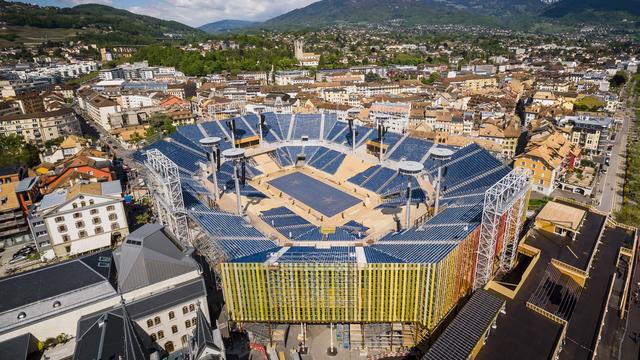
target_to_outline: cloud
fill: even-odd
[[[196,26],[223,19],[232,19],[262,21],[284,13],[297,8],[303,7],[317,0],[201,0],[159,0],[151,4],[132,6],[127,9],[132,12],[156,17],[169,20],[175,20],[192,26]],[[75,2],[84,0],[71,0]]]
[[[63,1],[69,5],[69,6],[73,6],[85,4],[99,4],[112,6],[113,4],[113,0],[65,0]]]

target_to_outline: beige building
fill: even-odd
[[[81,134],[80,125],[78,119],[72,109],[65,108],[57,111],[23,114],[18,114],[8,115],[0,117],[0,133],[5,134],[13,134],[22,136],[26,140],[42,146],[46,141],[73,134]]]

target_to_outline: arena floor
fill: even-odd
[[[300,172],[295,172],[275,179],[268,182],[279,190],[328,217],[334,216],[344,211],[361,202],[361,200],[348,194]]]

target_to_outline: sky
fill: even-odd
[[[43,6],[53,6],[66,7],[89,3],[97,3],[127,10],[136,13],[168,20],[174,20],[195,27],[211,22],[224,19],[230,19],[260,21],[274,17],[294,9],[303,7],[318,0],[21,0]]]

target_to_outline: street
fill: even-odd
[[[630,125],[635,117],[634,109],[625,109],[625,113],[622,128],[616,134],[611,153],[609,166],[606,174],[597,185],[599,192],[597,196],[598,202],[597,209],[606,212],[612,212],[619,211],[622,205],[623,199],[622,195],[624,185],[626,149]],[[631,102],[635,104],[635,97]]]

